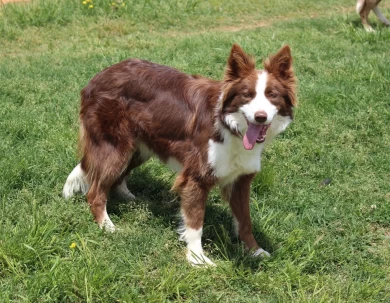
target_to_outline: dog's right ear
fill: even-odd
[[[238,44],[233,44],[230,54],[224,78],[226,82],[237,80],[235,79],[243,78],[250,74],[255,68],[255,61],[253,57],[245,53],[245,52]]]
[[[275,55],[270,56],[269,58],[265,60],[264,65],[265,70],[270,73],[274,74],[274,75],[283,79],[289,79],[294,77],[292,66],[292,61],[293,61],[290,48],[288,45],[284,45]]]

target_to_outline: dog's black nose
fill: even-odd
[[[259,111],[255,113],[255,118],[256,122],[260,123],[264,123],[267,119],[267,113],[264,111]]]

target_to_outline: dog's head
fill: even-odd
[[[234,44],[231,50],[224,78],[224,82],[221,101],[221,117],[224,124],[235,134],[243,137],[243,143],[246,150],[252,150],[256,143],[264,143],[268,130],[277,117],[288,117],[290,122],[293,117],[293,107],[296,106],[295,78],[292,67],[292,58],[289,46],[282,47],[276,54],[271,56],[264,61],[264,70],[256,70],[254,58],[245,53],[243,49],[239,45]]]

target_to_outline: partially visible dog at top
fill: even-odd
[[[381,12],[378,7],[378,4],[382,1],[380,0],[359,0],[357,1],[356,10],[359,15],[360,15],[361,21],[366,31],[370,32],[374,32],[374,30],[371,26],[368,21],[368,16],[371,10],[372,10],[381,22],[386,26],[390,26],[390,22]]]

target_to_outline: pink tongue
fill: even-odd
[[[245,149],[248,150],[252,150],[261,131],[264,126],[262,125],[257,125],[250,123],[248,123],[248,128],[243,138],[243,144]]]

